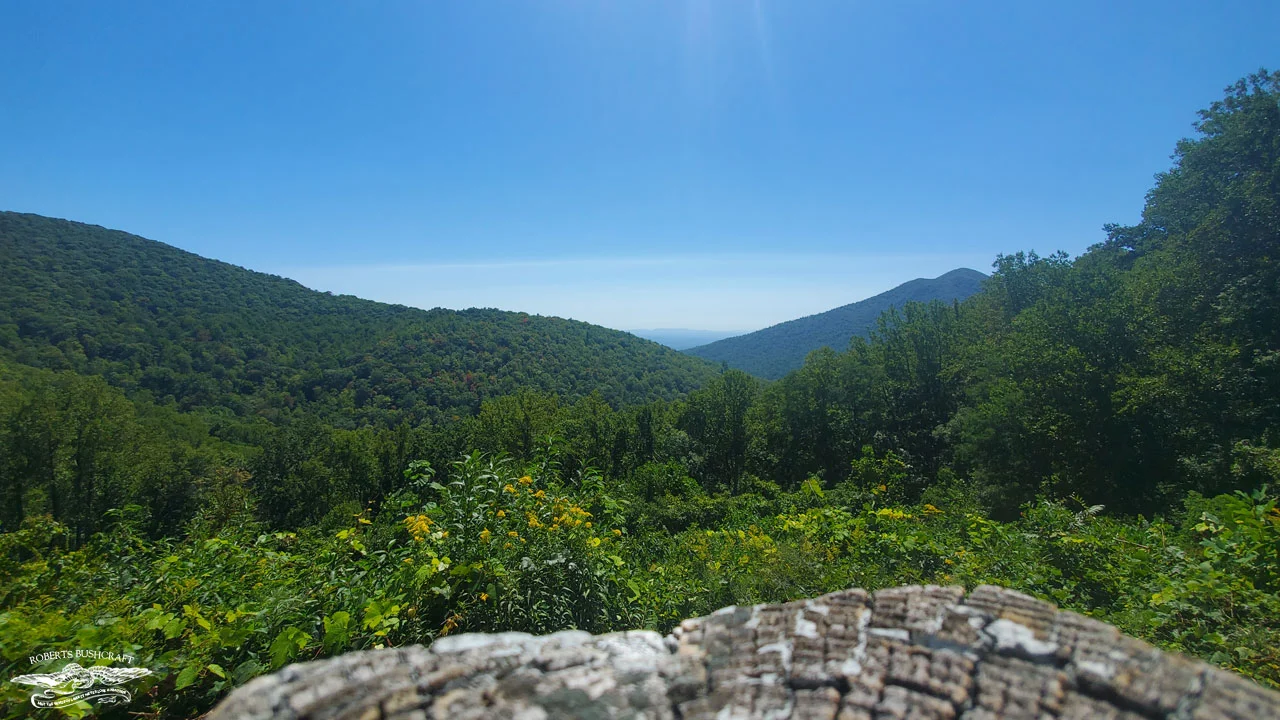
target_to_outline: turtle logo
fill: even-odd
[[[12,682],[45,688],[31,696],[31,704],[38,708],[60,708],[83,701],[105,704],[126,704],[133,698],[128,691],[118,686],[128,681],[152,674],[150,669],[142,668],[99,666],[84,667],[72,661],[56,672],[43,674],[25,674],[13,678]]]

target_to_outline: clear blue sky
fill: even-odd
[[[617,327],[754,328],[860,299],[909,279],[965,265],[986,271],[997,253],[1028,249],[1077,253],[1101,238],[1102,223],[1135,221],[1154,173],[1167,168],[1173,145],[1226,85],[1261,66],[1280,67],[1280,1],[906,2],[899,0],[577,0],[416,2],[67,2],[8,0],[0,4],[0,207],[79,220],[135,232],[207,256],[298,279],[312,287],[428,307],[491,306],[572,317]]]

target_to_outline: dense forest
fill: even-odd
[[[1280,288],[1280,72],[1244,78],[1205,111],[1149,194],[1138,225],[1106,227],[1107,238],[1077,258],[1028,252],[999,257],[981,291],[962,303],[913,303],[883,313],[867,337],[810,354],[801,368],[771,383],[734,369],[706,375],[698,364],[680,365],[653,346],[578,324],[499,313],[424,313],[323,295],[173,251],[143,256],[139,239],[95,244],[87,226],[3,215],[5,279],[0,322],[0,654],[8,672],[25,669],[32,649],[95,647],[132,651],[151,670],[130,710],[182,718],[206,710],[232,686],[289,662],[355,649],[416,643],[463,631],[658,628],[728,605],[792,599],[854,585],[872,588],[905,583],[1003,584],[1114,623],[1131,634],[1280,686]],[[555,366],[530,358],[491,366],[492,387],[449,395],[375,393],[356,403],[357,390],[409,386],[500,351],[506,342],[581,353]],[[22,716],[26,695],[6,685],[7,714]],[[394,412],[361,412],[378,397],[396,398]]]
[[[802,366],[809,353],[820,348],[845,349],[853,336],[866,337],[876,326],[880,315],[893,308],[902,308],[910,303],[928,303],[937,300],[947,303],[963,300],[978,292],[986,276],[975,270],[960,268],[931,279],[918,278],[869,298],[817,314],[783,322],[757,331],[719,340],[683,350],[690,354],[743,371],[763,379],[778,379]]]
[[[129,395],[186,410],[198,408],[244,417],[283,419],[305,404],[304,413],[340,427],[389,426],[474,414],[482,400],[528,387],[572,398],[597,392],[613,404],[675,397],[706,381],[717,367],[624,333],[574,321],[486,309],[426,311],[313,291],[295,282],[196,256],[165,244],[92,225],[0,211],[0,349],[0,356],[21,364],[100,376]]]

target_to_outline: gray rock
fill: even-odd
[[[787,604],[726,608],[706,617],[686,620],[666,638],[648,630],[600,635],[569,631],[538,637],[521,633],[473,634],[444,638],[431,645],[352,653],[326,660],[291,666],[237,688],[208,718],[355,720],[622,718],[675,720],[753,718],[844,720],[1150,719],[1204,720],[1280,718],[1280,694],[1198,661],[1160,651],[1099,622],[1009,590],[983,585],[966,596],[960,587],[912,586],[869,593],[856,589]]]

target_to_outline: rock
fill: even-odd
[[[1198,661],[1160,651],[1099,622],[1009,590],[982,585],[967,596],[960,587],[911,586],[870,593],[855,589],[786,604],[726,608],[706,617],[686,620],[666,638],[648,630],[594,636],[573,630],[540,637],[520,633],[472,634],[442,638],[430,646],[359,652],[290,667],[237,688],[208,718],[355,720],[606,718],[696,719],[789,718],[812,720],[915,720],[1112,719],[1261,720],[1280,717],[1280,694]]]

